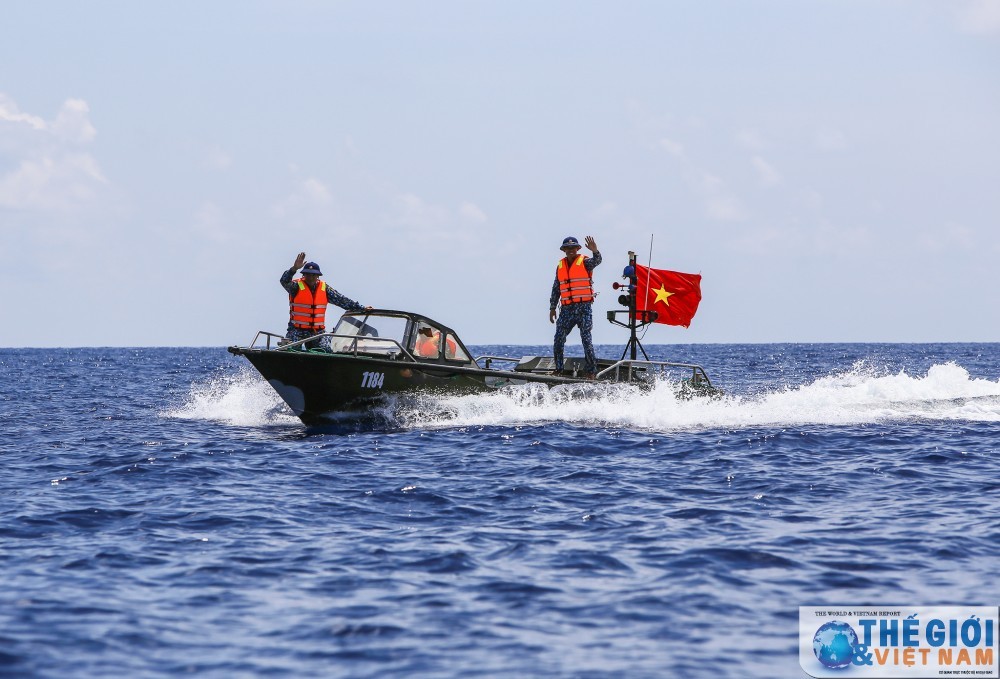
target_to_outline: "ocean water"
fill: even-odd
[[[655,358],[701,363],[726,395],[723,399],[678,401],[667,383],[647,393],[624,387],[591,393],[525,388],[462,398],[428,397],[387,411],[383,422],[306,430],[248,364],[220,349],[0,349],[0,676],[9,677],[623,677],[798,677],[798,606],[803,605],[999,604],[1000,593],[1000,344],[887,345],[691,345],[646,347]],[[546,347],[476,347],[476,353],[538,354]],[[620,347],[601,347],[602,356],[620,356]]]

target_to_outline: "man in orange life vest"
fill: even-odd
[[[440,350],[441,330],[424,325],[418,329],[417,336],[414,347],[414,353],[418,356],[424,358],[438,358],[440,354]],[[446,358],[451,359],[455,359],[457,352],[457,344],[449,334],[446,345]]]
[[[290,317],[286,337],[292,342],[325,332],[325,314],[328,302],[349,311],[369,309],[339,293],[320,280],[322,273],[318,265],[314,262],[305,263],[305,252],[299,252],[292,267],[283,273],[280,279],[281,286],[289,293]],[[303,348],[328,348],[330,337],[326,337],[302,345]],[[302,267],[302,277],[293,280],[295,272]]]
[[[585,355],[585,376],[592,378],[596,373],[596,360],[591,334],[593,324],[592,305],[594,296],[591,271],[602,262],[602,257],[593,238],[587,235],[584,243],[594,257],[586,257],[579,254],[580,244],[574,236],[565,238],[560,249],[565,253],[565,257],[559,261],[550,297],[550,322],[555,322],[554,355],[557,373],[564,371],[564,347],[566,338],[574,325],[579,327]],[[557,322],[557,304],[560,308]]]

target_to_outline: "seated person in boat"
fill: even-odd
[[[440,330],[424,325],[417,330],[417,336],[414,347],[414,353],[417,357],[426,358],[438,358],[440,354],[440,348],[441,334]],[[457,351],[457,345],[451,337],[448,337],[446,343],[446,358],[455,359]]]

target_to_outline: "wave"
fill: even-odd
[[[245,367],[234,373],[216,377],[192,385],[184,403],[180,407],[164,410],[161,415],[171,418],[215,421],[231,425],[253,427],[280,425],[299,425],[300,421],[294,416],[271,386],[253,369]]]
[[[1000,421],[1000,382],[971,378],[967,370],[953,363],[932,366],[924,376],[912,376],[903,371],[893,375],[877,375],[875,369],[859,363],[848,371],[821,377],[808,384],[749,395],[729,395],[718,398],[678,398],[675,383],[660,382],[650,391],[627,385],[609,385],[601,389],[558,388],[548,389],[535,385],[510,387],[495,393],[458,397],[428,397],[422,402],[403,411],[404,421],[411,426],[466,426],[520,424],[556,422],[660,430],[816,424],[846,425],[917,419],[934,420]]]
[[[378,413],[378,421],[398,428],[423,428],[563,423],[657,430],[728,428],[806,424],[852,425],[907,420],[929,420],[1000,421],[1000,382],[971,378],[966,369],[954,363],[934,365],[921,377],[904,372],[881,376],[876,368],[860,362],[849,370],[825,376],[801,386],[781,388],[750,395],[726,395],[719,398],[678,398],[675,383],[659,382],[650,390],[630,385],[570,385],[547,388],[541,385],[509,386],[495,392],[460,396],[424,394],[390,400]],[[299,423],[264,379],[250,369],[193,385],[184,405],[164,413],[168,417],[217,421],[240,426],[290,425]]]

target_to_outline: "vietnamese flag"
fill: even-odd
[[[635,268],[637,281],[636,294],[636,311],[657,311],[657,317],[655,322],[688,327],[698,308],[701,298],[700,282],[701,274],[691,274],[648,268],[636,263]]]

